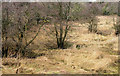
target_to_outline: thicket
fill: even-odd
[[[9,57],[7,56],[13,57],[17,57],[19,58],[25,55],[26,51],[34,40],[35,40],[43,26],[44,26],[47,24],[51,25],[51,24],[55,25],[51,27],[55,27],[52,29],[51,28],[49,33],[48,31],[48,35],[51,31],[55,39],[54,41],[56,42],[58,48],[63,49],[64,49],[66,45],[65,44],[69,31],[73,25],[70,25],[69,22],[72,21],[78,21],[82,23],[88,23],[88,31],[93,32],[97,32],[97,26],[98,20],[96,16],[101,15],[112,15],[117,13],[119,12],[114,10],[118,7],[117,6],[116,3],[69,3],[71,2],[65,3],[61,2],[57,3],[21,3],[17,2],[19,3],[3,3],[2,9],[2,56],[5,57]],[[29,33],[34,26],[40,27],[34,31],[38,30],[35,32],[33,37],[29,38]],[[117,31],[120,32],[119,27],[120,26],[115,26]],[[112,6],[112,10],[111,8]]]

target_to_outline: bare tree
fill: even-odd
[[[33,12],[40,9],[37,8],[32,6],[35,6],[35,4],[25,3],[14,3],[6,4],[8,3],[4,4],[3,5],[3,13],[4,11],[3,18],[3,43],[5,43],[7,43],[7,39],[11,39],[12,41],[13,42],[14,42],[16,46],[15,50],[18,58],[20,58],[22,53],[23,56],[25,52],[25,50],[35,39],[38,35],[42,26],[46,23],[47,23],[47,19],[46,19],[42,17],[40,17],[40,15],[39,11],[37,12]],[[28,41],[27,36],[27,32],[34,26],[39,26],[38,30],[35,35],[35,36],[31,38],[32,39]],[[9,47],[5,45],[7,44],[4,45],[6,46],[3,46],[3,53],[6,52],[6,56],[7,56],[7,52],[9,50],[4,47],[8,47],[7,48]]]
[[[56,21],[54,23],[54,27],[56,35],[57,44],[58,48],[63,49],[64,49],[64,45],[66,37],[68,33],[69,28],[70,30],[70,25],[68,24],[70,15],[70,7],[71,3],[68,3],[64,4],[61,2],[59,3],[58,4],[59,9],[58,13],[58,17]]]

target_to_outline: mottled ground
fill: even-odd
[[[87,24],[83,24],[82,26],[79,22],[71,22],[71,25],[72,23],[74,27],[71,28],[73,28],[69,33],[67,40],[69,43],[70,41],[70,47],[67,49],[62,49],[64,50],[58,49],[41,50],[43,51],[37,50],[32,50],[39,55],[43,55],[35,58],[29,58],[21,59],[20,64],[21,62],[21,66],[19,68],[19,73],[27,74],[25,73],[32,74],[39,74],[43,73],[48,74],[82,74],[101,73],[109,74],[112,73],[118,73],[118,62],[117,64],[118,56],[117,54],[118,50],[118,37],[114,35],[113,22],[113,16],[100,16],[98,17],[100,21],[98,24],[98,30],[101,31],[102,31],[102,35],[100,34],[89,33],[87,29]],[[15,58],[9,58],[5,59],[4,57],[3,62],[3,73],[8,74],[14,74],[16,71],[17,67],[16,68],[17,62]],[[36,44],[38,49],[42,47],[44,47],[45,38],[48,39],[45,36],[40,34],[34,42],[34,44],[35,46]],[[75,47],[78,46],[80,47]],[[39,46],[37,45],[39,44]]]

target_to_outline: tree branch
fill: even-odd
[[[44,24],[42,24],[39,28],[37,33],[36,34],[33,38],[34,39],[32,39],[28,42],[24,48],[25,51],[26,47],[30,45],[35,39],[37,37],[39,33],[41,28]]]

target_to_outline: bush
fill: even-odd
[[[119,35],[120,33],[120,25],[118,24],[114,26],[115,31],[115,35]]]

